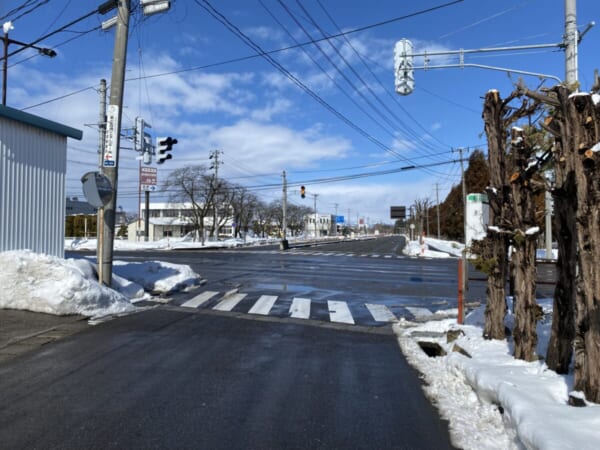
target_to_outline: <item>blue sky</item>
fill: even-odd
[[[418,52],[560,43],[564,32],[564,0],[423,0],[419,2],[339,0],[210,0],[175,0],[169,12],[144,18],[133,0],[128,48],[123,127],[132,127],[137,115],[151,123],[153,136],[173,136],[179,140],[169,161],[159,167],[159,182],[178,166],[209,163],[209,153],[216,148],[222,151],[219,174],[256,192],[265,202],[281,197],[281,172],[286,169],[291,203],[313,206],[313,198],[300,199],[299,185],[305,185],[308,194],[318,194],[317,211],[349,216],[354,224],[359,216],[372,223],[389,221],[389,207],[426,199],[435,203],[437,185],[440,202],[460,179],[460,164],[447,162],[457,159],[456,147],[486,149],[481,114],[483,94],[493,87],[506,97],[520,75],[477,68],[416,70],[414,93],[403,97],[394,93],[393,51],[396,40],[410,38]],[[111,78],[114,32],[95,29],[114,12],[102,17],[96,13],[37,44],[55,49],[58,55],[51,59],[26,50],[9,58],[7,105],[84,130],[84,140],[68,142],[67,194],[82,197],[80,179],[83,174],[97,169],[98,80]],[[19,0],[0,3],[1,22],[14,21],[9,38],[24,42],[34,41],[95,10],[100,2],[68,0]],[[467,55],[464,62],[548,74],[564,79],[564,54],[559,48]],[[138,206],[138,162],[134,151],[123,148],[120,155],[118,205],[134,213]],[[600,29],[592,28],[579,46],[579,75],[582,91],[591,88],[600,42]],[[208,4],[259,48],[274,51],[327,36],[364,28],[341,37],[271,54],[277,69],[207,12]],[[576,17],[580,30],[600,15],[598,0],[578,0]],[[431,63],[457,63],[454,56],[432,58]],[[538,77],[523,77],[532,89],[539,85]],[[166,194],[153,193],[150,201],[168,201]],[[430,167],[408,170],[398,169],[422,165]],[[9,52],[20,48],[12,43]],[[24,4],[24,9],[7,14]],[[381,172],[393,173],[356,177]]]

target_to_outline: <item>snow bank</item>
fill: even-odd
[[[62,259],[52,256],[38,254],[28,251],[9,251],[0,253],[0,287],[0,308],[27,310],[58,315],[79,314],[92,317],[98,315],[117,314],[131,311],[135,308],[125,295],[99,284],[94,279],[95,268],[87,260]]]
[[[426,382],[425,391],[439,409],[442,416],[450,421],[450,431],[454,445],[466,449],[519,449],[523,445],[529,449],[596,449],[600,440],[600,405],[588,403],[588,407],[578,408],[567,405],[569,392],[572,388],[572,376],[562,376],[548,369],[542,361],[528,362],[514,359],[511,355],[512,347],[508,341],[486,340],[482,339],[483,305],[468,316],[466,325],[459,326],[451,319],[429,322],[417,326],[403,320],[394,326],[400,346],[410,363],[422,373]],[[447,352],[447,356],[429,357],[418,346],[419,341],[437,342]],[[546,349],[551,319],[538,323],[539,346],[538,351]],[[449,344],[445,333],[449,330],[461,330],[461,337]],[[551,311],[551,300],[541,301],[545,313]],[[466,351],[471,358],[452,350],[455,344]],[[512,323],[509,316],[506,323]]]

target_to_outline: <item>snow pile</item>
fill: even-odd
[[[134,262],[127,262],[115,261],[113,265],[113,273],[118,275],[126,280],[130,280],[142,286],[145,291],[156,293],[166,293],[183,290],[194,285],[198,284],[199,278],[197,274],[188,266],[156,261]]]
[[[542,361],[528,362],[514,359],[511,355],[512,349],[508,341],[489,341],[482,338],[483,305],[467,317],[466,325],[457,325],[456,320],[448,319],[417,325],[402,321],[394,326],[399,343],[409,362],[421,372],[427,384],[425,392],[439,408],[441,416],[450,421],[450,431],[454,445],[467,449],[519,449],[521,444],[530,449],[596,449],[600,440],[600,405],[593,404],[580,408],[567,405],[568,395],[572,388],[572,377],[555,374]],[[418,341],[436,342],[447,352],[446,356],[428,357],[419,346]],[[551,320],[545,320],[538,325],[539,349],[545,351],[550,334]],[[447,330],[459,330],[460,336],[455,342],[447,343]],[[471,357],[453,350],[455,345],[465,350]],[[551,304],[548,300],[543,306],[546,313]]]
[[[464,248],[464,244],[452,241],[447,241],[424,237],[424,244],[422,244],[418,241],[411,241],[407,240],[407,244],[403,251],[407,256],[419,256],[433,258],[437,258],[460,257]]]
[[[101,285],[93,280],[95,270],[91,264],[85,260],[63,259],[51,256],[37,254],[29,251],[9,251],[0,253],[0,287],[0,308],[19,309],[58,315],[78,314],[92,316],[130,312],[135,308],[125,295]]]
[[[145,290],[157,293],[167,293],[183,289],[199,282],[200,277],[187,266],[158,262],[130,263],[114,261],[112,290],[99,283],[95,266],[88,259],[64,259],[26,251],[0,252],[0,309],[16,309],[58,315],[78,314],[90,317],[113,315],[133,312],[137,308],[131,303],[151,296]]]
[[[167,238],[156,241],[132,241],[121,239],[114,239],[114,249],[118,251],[149,250],[195,249],[196,248],[232,248],[249,245],[259,245],[269,243],[278,243],[280,239],[247,237],[245,240],[234,238],[216,241],[205,241],[204,245],[199,241],[193,241],[189,236],[181,238]],[[65,239],[65,250],[69,251],[84,250],[96,250],[97,246],[97,239],[93,238],[76,238],[74,239]]]

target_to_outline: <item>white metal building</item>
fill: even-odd
[[[82,139],[82,131],[9,107],[0,105],[0,251],[29,249],[37,253],[42,253],[60,257],[64,257],[65,186],[67,155],[67,138]]]

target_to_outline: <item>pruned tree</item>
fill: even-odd
[[[507,224],[506,215],[508,208],[508,191],[505,180],[506,166],[506,159],[505,148],[507,140],[507,130],[505,120],[507,112],[507,105],[512,98],[502,100],[497,90],[489,90],[485,97],[483,114],[484,124],[488,145],[490,184],[487,190],[490,212],[489,225],[486,236],[482,241],[480,247],[477,251],[481,260],[480,267],[487,275],[487,299],[485,311],[485,321],[483,335],[486,339],[504,339],[506,335],[504,321],[506,314],[506,291],[505,286],[508,267],[507,255],[508,247],[508,236],[505,230]]]
[[[515,345],[514,354],[516,358],[528,361],[536,360],[537,333],[536,326],[537,322],[540,318],[540,309],[536,301],[536,260],[537,240],[540,230],[536,220],[536,214],[535,195],[545,188],[544,182],[535,178],[537,163],[535,152],[537,148],[529,142],[521,128],[513,127],[511,131],[511,158],[513,172],[510,178],[512,207],[507,217],[512,226],[512,232],[509,236],[512,249],[512,275],[514,279],[514,313],[515,321],[513,329],[513,336]]]
[[[506,303],[506,283],[507,275],[511,276],[511,283],[515,288],[515,308],[522,312],[532,308],[537,311],[531,302],[535,303],[535,284],[530,285],[526,283],[535,283],[535,240],[527,235],[526,231],[535,225],[536,213],[528,164],[535,147],[524,143],[522,130],[518,129],[518,135],[511,141],[515,151],[511,154],[508,139],[508,129],[522,118],[530,116],[540,108],[538,102],[524,98],[518,89],[502,100],[497,90],[491,90],[486,94],[483,115],[488,144],[490,179],[490,185],[487,190],[490,210],[490,219],[486,237],[477,247],[480,254],[479,265],[485,268],[488,277],[484,332],[484,337],[488,339],[504,339],[506,335],[504,323],[507,308]],[[535,322],[530,321],[531,316],[521,314],[517,321],[515,342],[519,342],[515,356],[519,358],[529,360],[534,357],[529,351],[532,347],[535,351]],[[508,247],[512,243],[516,251],[513,261],[513,270],[509,272],[508,255]],[[516,107],[511,104],[517,99],[522,103]]]
[[[571,91],[557,87],[543,95],[523,90],[525,94],[537,98],[552,109],[540,126],[554,138],[554,145],[552,149],[554,163],[554,185],[552,191],[554,206],[553,227],[558,246],[557,271],[557,283],[554,291],[552,329],[546,356],[546,365],[558,373],[568,374],[572,359],[575,325],[575,310],[577,253],[576,222],[577,198],[575,174],[573,166],[573,159],[569,157],[572,138],[566,119],[568,115],[567,98]]]
[[[570,155],[573,160],[577,198],[576,222],[577,242],[577,251],[580,274],[576,278],[576,292],[574,358],[575,367],[574,380],[575,389],[583,391],[588,399],[594,402],[600,402],[600,272],[597,265],[600,260],[600,158],[597,153],[600,149],[600,106],[596,104],[589,93],[570,94],[567,100],[567,126],[571,133],[572,139],[570,149]]]

